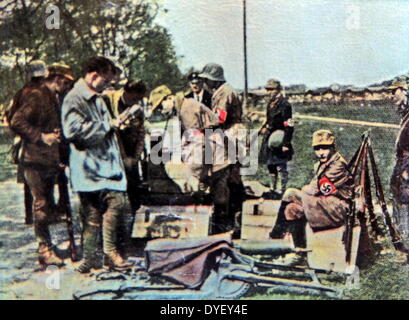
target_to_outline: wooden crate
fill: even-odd
[[[209,223],[211,215],[213,211],[213,206],[203,205],[175,206],[143,206],[136,212],[132,234],[132,238],[186,238],[207,237],[209,230]]]
[[[255,200],[248,200],[243,203],[242,218],[241,239],[252,240],[269,240],[269,234],[275,224],[277,218],[278,212],[281,202],[280,200],[271,200],[257,199]]]
[[[358,249],[361,227],[354,227],[353,232],[351,255],[351,263],[347,264],[345,260],[346,258],[346,251],[342,239],[345,228],[344,226],[334,229],[316,232],[314,233],[307,224],[306,229],[307,248],[311,250],[308,254],[308,263],[311,268],[330,271],[346,273],[353,273],[355,269],[356,260]]]

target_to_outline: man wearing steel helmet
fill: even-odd
[[[291,144],[294,128],[294,122],[292,118],[292,110],[291,106],[287,100],[283,95],[281,91],[282,87],[279,81],[274,79],[270,79],[265,86],[269,98],[267,109],[266,121],[260,130],[260,134],[264,135],[263,143],[261,149],[261,161],[266,163],[271,179],[271,183],[270,187],[272,192],[277,193],[278,178],[281,178],[280,194],[282,195],[286,189],[288,178],[287,162],[292,159],[293,152],[293,148]],[[281,137],[279,140],[275,137]]]
[[[348,169],[346,160],[336,151],[335,142],[335,138],[332,132],[328,130],[319,130],[313,133],[312,145],[315,153],[319,160],[314,166],[314,176],[310,183],[302,188],[302,190],[294,189],[287,189],[283,196],[278,218],[275,226],[270,234],[270,238],[282,238],[287,231],[292,234],[294,241],[296,247],[305,247],[305,224],[307,221],[314,232],[324,230],[341,227],[345,222],[346,216],[349,209],[353,194],[353,179]]]
[[[227,156],[228,146],[224,141],[226,136],[229,140],[237,140],[238,129],[242,128],[241,122],[242,112],[242,100],[239,94],[225,81],[223,66],[213,63],[206,64],[198,77],[204,78],[205,84],[212,93],[212,110],[219,116],[218,124],[214,133],[209,139],[213,149],[212,173],[208,182],[215,206],[214,218],[212,222],[212,233],[218,233],[233,229],[236,229],[236,236],[238,236],[239,227],[235,225],[235,216],[241,209],[243,200],[244,190],[240,174],[240,166],[237,159],[232,159]],[[224,155],[217,150],[224,150]]]

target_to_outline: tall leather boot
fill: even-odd
[[[133,264],[124,259],[119,252],[117,247],[118,231],[119,218],[114,214],[110,212],[106,212],[103,218],[103,250],[106,257],[106,263],[110,270],[117,270],[119,271],[129,269]]]
[[[98,247],[98,238],[100,227],[91,225],[84,225],[84,229],[82,237],[83,241],[83,260],[81,264],[76,268],[76,271],[82,273],[89,273],[93,269],[100,267],[96,259],[96,255]]]
[[[282,200],[279,210],[275,225],[269,235],[271,239],[282,239],[287,231],[288,231],[289,226],[289,222],[286,218],[284,213],[285,209],[289,202],[283,201]]]
[[[299,220],[295,220],[290,222],[289,227],[289,231],[291,234],[296,248],[306,248],[306,233],[305,231],[306,221],[305,219],[301,219]]]

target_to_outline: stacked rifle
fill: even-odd
[[[383,215],[383,219],[395,249],[408,254],[409,250],[404,245],[401,235],[393,221],[387,207],[382,186],[371,143],[370,135],[370,131],[366,131],[362,137],[362,143],[348,165],[350,171],[353,177],[356,186],[354,199],[351,203],[350,209],[347,218],[346,230],[344,240],[346,251],[346,261],[351,262],[351,253],[353,229],[358,220],[361,226],[366,226],[368,219],[372,230],[372,234],[377,238],[383,235],[383,231],[379,224],[376,216],[374,210],[371,186],[370,168],[371,168],[374,183],[375,193],[381,207]]]

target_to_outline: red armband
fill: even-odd
[[[223,110],[216,108],[216,114],[218,117],[218,123],[221,124],[225,122],[227,118],[227,112]]]
[[[320,192],[324,195],[327,196],[335,193],[337,190],[333,183],[326,177],[324,177],[320,179],[318,183]]]
[[[294,127],[294,120],[291,118],[289,119],[283,123],[284,127]]]

